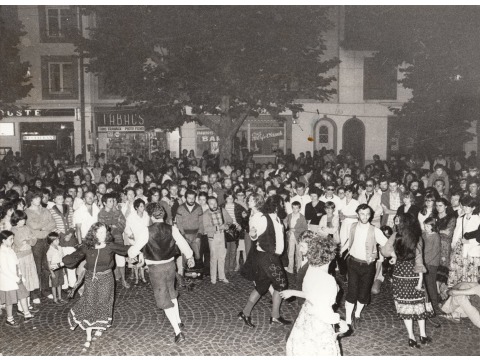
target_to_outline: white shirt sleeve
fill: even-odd
[[[387,242],[388,240],[383,233],[379,228],[375,227],[374,232],[375,230],[375,239],[378,244],[383,247]]]
[[[187,259],[189,259],[193,257],[193,252],[189,245],[185,239],[181,234],[176,225],[172,226],[172,235],[175,241],[183,255],[185,255]]]
[[[275,235],[275,253],[279,255],[283,253],[284,247],[284,229],[283,225],[279,219],[275,214],[272,219],[274,223]]]
[[[149,236],[149,232],[148,227],[139,227],[136,232],[135,235],[135,244],[129,248],[128,253],[128,257],[132,258],[136,257],[141,251],[141,250],[148,242]]]
[[[254,227],[257,231],[257,235],[255,238],[251,238],[252,241],[256,241],[260,235],[264,233],[266,231],[267,225],[267,221],[265,217],[264,217],[262,213],[258,213],[256,214],[250,218],[249,224],[250,228]]]

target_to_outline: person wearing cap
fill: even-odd
[[[195,264],[192,250],[176,226],[169,225],[164,222],[165,211],[160,203],[151,203],[147,205],[146,211],[151,218],[153,224],[146,228],[139,229],[135,235],[135,244],[128,250],[128,256],[132,258],[136,257],[143,250],[144,258],[149,271],[149,276],[157,306],[164,311],[175,332],[174,342],[179,343],[185,340],[185,336],[181,331],[183,324],[180,318],[177,298],[179,294],[175,288],[175,276],[176,272],[175,263],[175,258],[178,254],[177,246],[186,258],[188,267],[192,268]]]

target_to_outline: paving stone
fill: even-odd
[[[285,344],[290,327],[269,324],[271,296],[267,295],[257,304],[252,313],[252,320],[256,325],[255,330],[244,326],[242,321],[237,319],[237,314],[243,307],[252,289],[252,284],[236,274],[230,274],[231,284],[218,283],[214,285],[207,280],[199,283],[192,292],[180,291],[179,301],[181,318],[185,326],[186,341],[178,345],[173,343],[174,333],[162,310],[156,308],[151,285],[139,285],[127,290],[122,287],[116,289],[113,325],[101,338],[93,343],[90,349],[84,351],[85,332],[78,328],[73,332],[69,330],[67,316],[71,303],[59,307],[49,303],[42,304],[39,312],[31,323],[23,324],[16,330],[5,326],[5,311],[0,317],[0,355],[16,355],[63,356],[67,355],[138,356],[227,356],[280,356],[285,355]],[[396,315],[389,281],[383,285],[381,294],[372,297],[371,304],[364,309],[362,326],[352,337],[341,340],[341,347],[344,355],[377,355],[381,356],[404,355],[427,355],[431,356],[476,355],[480,354],[480,330],[471,324],[468,319],[463,319],[459,325],[441,319],[442,327],[436,330],[427,324],[427,334],[433,338],[433,343],[416,350],[409,349],[407,333],[402,321]],[[289,319],[295,319],[300,309],[298,302],[282,304],[282,315]],[[295,278],[289,275],[290,284],[295,284]],[[344,315],[343,305],[338,312]],[[418,337],[418,327],[415,331]]]

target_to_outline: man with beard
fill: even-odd
[[[227,211],[223,208],[219,208],[216,197],[208,197],[207,201],[208,205],[208,209],[203,214],[203,225],[204,231],[208,237],[210,253],[210,275],[212,284],[216,284],[217,278],[217,268],[218,270],[218,281],[225,283],[229,283],[229,282],[225,275],[225,261],[226,255],[225,236],[224,232],[233,221]]]
[[[378,256],[377,245],[380,245],[380,249],[385,257],[395,257],[395,253],[389,254],[384,253],[382,248],[386,245],[388,240],[380,229],[370,224],[370,220],[373,214],[372,208],[366,204],[360,204],[356,210],[359,221],[351,226],[350,231],[349,238],[347,242],[349,256],[347,260],[348,266],[348,287],[345,304],[346,323],[349,327],[348,331],[340,336],[342,337],[352,335],[354,330],[359,327],[361,312],[364,306],[370,302],[370,293],[374,279],[376,268],[376,261]],[[352,314],[355,308],[355,320],[352,324]]]
[[[285,325],[291,324],[291,321],[284,319],[280,314],[280,309],[281,301],[280,292],[288,288],[287,277],[280,256],[283,252],[284,248],[284,229],[281,220],[286,217],[283,198],[279,195],[275,195],[267,199],[263,206],[263,198],[259,195],[250,195],[248,202],[249,207],[252,211],[252,215],[249,223],[250,229],[249,233],[252,241],[256,242],[256,246],[251,250],[244,267],[248,268],[246,272],[251,272],[245,276],[249,280],[253,280],[255,284],[255,288],[250,295],[246,305],[243,310],[238,315],[239,319],[242,319],[247,326],[254,328],[255,326],[251,321],[251,312],[254,306],[263,295],[268,292],[270,285],[274,290],[272,296],[272,308],[270,320],[270,325],[275,323]]]
[[[128,250],[128,256],[132,258],[136,257],[142,249],[149,272],[149,276],[157,306],[164,311],[175,332],[174,342],[178,343],[185,340],[185,337],[181,331],[183,324],[180,318],[178,303],[177,299],[178,293],[175,287],[175,256],[178,254],[177,245],[181,252],[187,259],[187,265],[192,268],[194,264],[193,253],[187,242],[179,232],[177,227],[169,225],[164,222],[165,211],[160,203],[150,203],[147,207],[147,212],[153,223],[147,228],[141,229],[135,235],[135,244]]]
[[[179,206],[176,216],[176,220],[177,226],[180,232],[185,238],[194,252],[196,266],[200,266],[201,261],[200,254],[200,238],[204,232],[203,225],[203,212],[201,206],[196,201],[196,193],[192,190],[187,190],[186,195],[185,193],[186,202]]]

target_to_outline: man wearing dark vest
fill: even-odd
[[[356,211],[359,221],[351,226],[348,242],[348,256],[347,260],[348,268],[348,287],[345,304],[346,322],[350,329],[341,337],[350,336],[354,330],[359,325],[361,312],[364,306],[369,303],[371,289],[374,279],[376,268],[376,260],[378,256],[377,245],[378,244],[383,255],[387,257],[391,256],[395,257],[395,254],[387,254],[383,253],[383,248],[388,240],[380,229],[370,224],[371,219],[373,215],[373,211],[368,204],[362,204],[357,207]],[[356,305],[354,322],[352,325],[352,315]]]
[[[129,250],[128,255],[132,258],[136,257],[143,248],[144,258],[149,271],[149,276],[157,305],[161,309],[163,309],[175,332],[175,344],[186,339],[180,329],[183,325],[180,318],[177,298],[178,294],[175,288],[175,277],[176,271],[174,257],[178,255],[176,248],[176,244],[181,252],[187,259],[187,264],[189,268],[193,267],[195,263],[192,250],[185,239],[180,233],[177,227],[169,225],[164,222],[165,211],[159,203],[150,203],[147,207],[147,212],[151,219],[153,224],[141,232],[135,234],[135,243]]]

